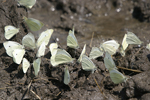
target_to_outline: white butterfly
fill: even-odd
[[[40,70],[41,58],[37,58],[37,59],[33,61],[33,66],[35,73],[36,77],[38,74],[38,73]]]
[[[12,52],[13,56],[13,60],[16,64],[20,64],[25,53],[25,49],[16,49]]]
[[[70,76],[69,71],[67,65],[64,70],[64,84],[68,85],[70,81]]]
[[[123,57],[125,56],[125,51],[128,46],[128,43],[126,42],[127,34],[125,34],[123,39],[121,49],[120,47],[120,52]]]
[[[146,47],[150,52],[150,43],[149,44],[148,43]]]
[[[17,28],[11,25],[7,25],[9,26],[5,26],[5,38],[8,39],[12,38],[13,36],[19,32],[19,28]]]
[[[58,45],[57,43],[51,43],[49,46],[50,51],[52,56],[55,55],[56,55],[57,51]]]
[[[127,32],[127,35],[126,40],[127,44],[134,44],[141,45],[143,43],[135,34],[131,32]]]
[[[44,25],[43,23],[36,19],[32,18],[28,18],[24,16],[23,18],[25,22],[31,31],[37,31],[41,29]]]
[[[118,84],[124,82],[126,82],[128,78],[126,77],[121,73],[117,70],[116,69],[112,69],[110,70],[109,71],[111,80],[115,83],[113,84]]]
[[[108,41],[107,41],[101,44],[100,46],[100,50],[104,52],[108,52],[110,55],[114,55],[118,49],[120,44],[119,44],[114,40],[110,40]]]
[[[12,41],[7,41],[3,43],[5,50],[6,48],[6,53],[11,57],[13,57],[13,61],[18,64],[20,64],[25,53],[25,51],[24,46],[23,46],[20,44],[16,42]]]
[[[92,71],[93,74],[96,69],[96,67],[92,61],[85,55],[84,56],[83,54],[81,63],[82,65],[82,69],[86,71]]]
[[[30,66],[30,65],[29,61],[25,58],[23,58],[22,66],[24,74],[25,73],[26,73],[28,69]]]
[[[22,44],[26,47],[28,47],[33,50],[36,48],[35,42],[35,38],[33,34],[32,33],[28,33],[28,34],[24,36],[22,40]]]
[[[16,49],[25,49],[23,48],[25,47],[20,44],[16,42],[12,41],[7,41],[3,43],[5,49],[7,54],[11,57],[13,57],[13,56],[12,52]]]
[[[69,53],[64,50],[60,49],[57,49],[57,51],[55,55],[52,55],[50,60],[52,65],[55,66],[60,65],[58,64],[69,63],[69,62],[73,63],[73,59],[74,60]]]
[[[82,60],[82,56],[85,54],[86,48],[86,44],[85,44],[82,51],[78,60],[79,64]]]
[[[114,61],[113,60],[111,56],[107,51],[105,54],[104,60],[105,68],[106,66],[107,70],[116,69],[117,69],[117,68]]]
[[[44,41],[39,48],[37,52],[36,57],[39,57],[44,56],[46,47],[45,42]]]
[[[78,42],[74,34],[74,29],[71,31],[70,29],[69,34],[67,38],[67,46],[71,47],[69,48],[74,48],[75,49],[79,48]]]
[[[19,2],[18,0],[19,4],[31,9],[36,2],[36,0],[19,0]]]
[[[98,47],[92,47],[92,49],[89,55],[89,58],[92,59],[99,58],[97,57],[103,56],[104,51],[103,53]]]
[[[36,44],[38,48],[42,43],[42,42],[46,42],[45,43],[46,46],[48,44],[50,39],[53,32],[53,29],[47,29],[47,30],[41,33],[38,39]]]

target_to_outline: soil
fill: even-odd
[[[41,98],[41,100],[149,100],[150,96],[150,51],[145,48],[146,44],[149,43],[150,27],[149,29],[150,13],[150,4],[149,0],[38,0],[32,9],[27,9],[22,6],[18,6],[16,0],[1,0],[0,3],[0,71],[0,100],[33,100]],[[71,64],[66,64],[69,66],[69,70],[71,77],[71,81],[68,86],[63,83],[63,79],[65,64],[54,67],[51,65],[49,60],[51,55],[48,48],[44,57],[42,57],[42,61],[39,73],[37,77],[34,76],[32,67],[31,66],[25,75],[23,72],[21,66],[14,63],[11,57],[8,56],[3,46],[3,42],[7,41],[4,37],[4,27],[7,25],[12,25],[20,28],[20,32],[11,39],[11,41],[16,41],[21,43],[22,37],[30,31],[21,17],[26,16],[37,19],[41,21],[45,24],[43,28],[39,31],[33,32],[37,40],[38,35],[43,31],[49,28],[55,29],[50,42],[55,42],[57,37],[59,40],[58,42],[60,47],[67,50],[74,58],[78,58],[82,50],[84,44],[87,44],[86,54],[89,55],[91,48],[90,44],[91,42],[92,34],[94,34],[92,45],[99,47],[100,43],[110,39],[114,39],[121,43],[123,37],[127,30],[134,33],[144,42],[141,47],[130,45],[126,51],[126,57],[121,57],[120,53],[116,53],[113,58],[117,66],[130,69],[138,70],[143,72],[137,72],[120,68],[118,70],[129,78],[127,82],[116,85],[110,79],[108,71],[106,71],[103,61],[103,57],[100,57],[94,60],[92,60],[97,67],[97,69],[94,73],[83,71],[80,64],[75,63]],[[70,29],[72,29],[73,25],[75,29],[75,34],[79,42],[80,48],[76,52],[66,46],[66,38]],[[32,64],[34,58],[33,53],[29,51],[25,55],[29,60]],[[96,84],[95,79],[97,80],[98,85]],[[99,89],[98,84],[100,86],[101,92]]]

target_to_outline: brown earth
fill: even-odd
[[[149,41],[149,34],[150,30],[149,26],[150,14],[150,2],[147,0],[114,0],[110,1],[104,0],[38,0],[35,6],[31,10],[26,8],[22,6],[18,6],[16,0],[0,0],[0,30],[1,34],[0,41],[0,85],[0,100],[31,100],[38,99],[37,96],[38,96],[43,100],[149,100],[150,96],[150,55],[150,51],[145,48],[145,46]],[[22,19],[23,15],[37,19],[43,22],[45,25],[41,30],[37,32],[33,32],[37,39],[39,33],[43,31],[48,28],[52,28],[55,30],[52,36],[51,41],[52,42],[59,38],[59,44],[61,48],[65,49],[70,52],[73,57],[78,58],[84,44],[87,43],[87,56],[91,50],[90,43],[93,31],[94,33],[93,46],[99,46],[101,42],[110,39],[114,39],[121,43],[123,36],[127,30],[131,31],[137,35],[144,43],[141,47],[135,46],[130,46],[126,51],[126,56],[122,58],[118,52],[113,58],[117,65],[126,68],[133,69],[142,71],[141,73],[127,70],[119,69],[119,71],[132,78],[127,80],[127,82],[116,85],[110,80],[109,74],[106,70],[103,61],[103,57],[100,57],[93,61],[97,67],[97,71],[92,74],[89,72],[83,71],[80,64],[69,64],[69,70],[71,77],[71,81],[68,86],[63,83],[64,65],[60,65],[56,67],[53,67],[48,59],[51,57],[50,53],[47,48],[46,56],[42,57],[42,62],[40,70],[38,77],[35,77],[33,73],[33,68],[31,67],[25,75],[19,65],[14,63],[11,57],[8,56],[3,46],[3,42],[7,41],[4,37],[4,27],[7,25],[12,25],[20,28],[20,32],[11,39],[12,40],[21,43],[22,37],[30,31],[25,24]],[[73,50],[66,48],[66,38],[70,29],[72,29],[73,25],[75,26],[75,34],[79,42],[80,47],[75,54]],[[32,52],[28,51],[25,55],[29,60],[32,64],[34,56]],[[101,93],[94,79],[96,79],[103,93]],[[31,84],[30,88],[27,87]]]

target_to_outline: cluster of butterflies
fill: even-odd
[[[14,41],[7,41],[3,43],[5,50],[6,48],[6,53],[11,57],[13,57],[13,61],[17,64],[20,64],[22,61],[22,64],[23,72],[26,73],[28,69],[30,66],[30,65],[29,61],[25,58],[23,58],[26,51],[25,52],[25,48],[26,48],[30,49],[34,51],[34,50],[38,49],[36,55],[37,59],[33,61],[33,65],[35,73],[35,75],[38,75],[39,69],[40,71],[41,56],[44,56],[45,52],[46,46],[49,42],[51,36],[53,32],[53,29],[47,29],[47,30],[41,33],[37,41],[35,41],[35,38],[33,34],[31,33],[29,33],[23,37],[22,41],[22,45]],[[5,34],[7,34],[7,31],[5,31]],[[14,31],[8,30],[11,31],[10,33]]]
[[[101,56],[104,56],[104,63],[107,70],[109,71],[111,80],[116,84],[118,84],[126,81],[128,78],[118,71],[116,66],[111,56],[115,54],[119,48],[120,44],[116,42],[118,41],[113,40],[109,40],[101,44],[100,47],[92,47],[92,49],[89,55],[89,57],[85,55],[86,45],[84,45],[83,49],[79,58],[77,61],[82,64],[82,69],[86,71],[91,71],[93,74],[96,69],[96,66],[94,64],[91,60]],[[73,62],[74,59],[64,50],[56,49],[59,46],[56,44],[51,44],[50,48],[51,53],[53,52],[54,55],[52,55],[51,60],[51,64],[54,66],[56,66],[60,64],[69,62]],[[124,37],[122,43],[121,47],[120,48],[120,52],[122,56],[125,56],[125,51],[129,44],[133,44],[140,45],[143,43],[135,34],[131,32],[127,32]],[[74,30],[70,31],[69,30],[69,34],[67,38],[67,46],[71,48],[78,49],[79,47],[77,40],[74,34]],[[64,83],[67,84],[70,82],[70,77],[68,69],[68,67],[66,67],[64,73]]]
[[[75,59],[71,57],[71,56],[66,50],[58,48],[58,44],[56,43],[51,43],[49,47],[50,51],[52,56],[51,55],[50,61],[52,65],[52,66],[56,66],[60,64],[69,63],[73,63],[73,62]],[[85,54],[86,49],[86,45],[85,44],[78,60],[77,60],[80,64],[81,62],[82,68],[83,70],[88,71],[92,71],[92,74],[96,69],[96,67],[89,57],[88,58]],[[70,30],[67,38],[67,46],[74,49],[78,49],[79,47],[78,41],[77,40],[74,34],[74,29],[72,30]],[[65,84],[69,84],[70,80],[70,76],[69,71],[67,65],[64,71],[65,75],[64,73],[64,82]]]
[[[111,56],[115,54],[119,48],[120,46],[120,53],[124,58],[125,54],[125,51],[127,48],[129,44],[136,44],[141,46],[142,42],[135,34],[131,32],[127,32],[124,37],[122,43],[121,48],[119,43],[118,42],[114,40],[110,40],[100,44],[100,47],[92,47],[92,49],[89,55],[89,57],[85,55],[86,49],[86,43],[84,46],[79,58],[78,58],[77,62],[82,64],[81,65],[83,70],[87,71],[91,71],[93,74],[96,69],[96,67],[94,64],[91,59],[96,59],[97,57],[104,56],[104,63],[107,70],[109,71],[111,80],[116,84],[118,84],[122,82],[125,82],[128,78],[118,71],[116,66]],[[33,65],[35,73],[37,76],[40,69],[41,58],[45,53],[46,46],[47,46],[53,31],[52,29],[48,29],[40,34],[39,38],[38,39],[36,43],[35,40],[33,33],[29,33],[23,37],[22,41],[22,45],[16,42],[12,41],[7,41],[3,43],[5,50],[6,48],[6,53],[11,57],[13,57],[13,61],[17,64],[23,63],[22,64],[23,71],[25,74],[30,66],[30,65],[29,61],[25,58],[23,58],[24,55],[26,51],[25,52],[25,47],[30,49],[33,50],[38,49],[36,55],[37,59],[33,60]],[[69,63],[73,63],[75,59],[71,57],[71,56],[66,50],[58,48],[58,44],[56,43],[51,43],[49,46],[50,51],[52,56],[51,55],[50,61],[52,65],[53,66],[57,66],[60,64]],[[33,18],[28,18],[24,16],[23,19],[24,21],[31,31],[37,31],[41,29],[44,25],[42,22]],[[67,46],[74,49],[78,49],[79,45],[77,40],[74,34],[74,29],[70,30],[67,39]],[[17,28],[11,25],[9,25],[5,27],[5,37],[6,39],[10,39],[16,34],[19,32],[19,28]],[[28,8],[32,8],[33,6],[36,2],[36,0],[19,0],[18,3]],[[70,76],[69,72],[68,67],[67,65],[64,70],[64,82],[66,85],[69,84],[70,80]],[[150,44],[148,44],[146,48],[150,50]]]

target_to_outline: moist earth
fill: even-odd
[[[149,30],[150,12],[150,4],[149,0],[110,0],[112,1],[104,0],[37,0],[37,2],[32,9],[27,9],[24,7],[17,4],[16,0],[1,0],[0,3],[0,51],[0,100],[32,100],[41,98],[41,100],[149,100],[150,96],[150,51],[145,48],[146,44],[149,43],[149,36],[150,28]],[[75,62],[72,64],[63,64],[56,67],[51,66],[50,59],[51,55],[48,48],[44,57],[42,57],[42,61],[39,73],[37,77],[34,76],[32,67],[31,66],[25,75],[23,72],[21,66],[14,63],[12,58],[7,55],[5,50],[3,46],[3,42],[7,41],[4,37],[4,27],[7,25],[12,25],[16,27],[20,28],[20,32],[11,39],[11,41],[16,41],[21,43],[23,36],[30,32],[30,31],[21,17],[26,16],[37,19],[41,21],[45,24],[43,28],[39,31],[33,33],[37,39],[38,35],[43,31],[49,28],[55,29],[51,38],[50,43],[54,42],[59,39],[58,43],[60,47],[66,50],[70,53],[72,57],[78,59],[81,52],[84,44],[87,44],[86,52],[87,56],[91,50],[91,44],[92,34],[93,36],[92,46],[99,46],[102,42],[110,39],[114,39],[121,43],[123,36],[127,31],[131,31],[137,35],[144,43],[140,47],[136,45],[132,45],[127,48],[125,57],[123,57],[117,52],[113,57],[114,61],[118,67],[118,70],[129,78],[126,83],[117,84],[117,85],[112,82],[109,76],[109,74],[104,65],[103,58],[104,57],[100,57],[94,60],[92,60],[97,67],[97,70],[93,73],[82,70],[81,65]],[[79,43],[80,48],[76,50],[68,48],[66,45],[66,38],[68,34],[69,30],[71,30],[74,25],[75,30],[75,34]],[[71,77],[71,81],[68,86],[63,83],[64,69],[66,65],[68,66]],[[33,63],[34,56],[34,52],[29,51],[24,55],[29,59],[30,63]],[[132,69],[128,70],[122,68]],[[101,88],[99,90],[98,84]]]

